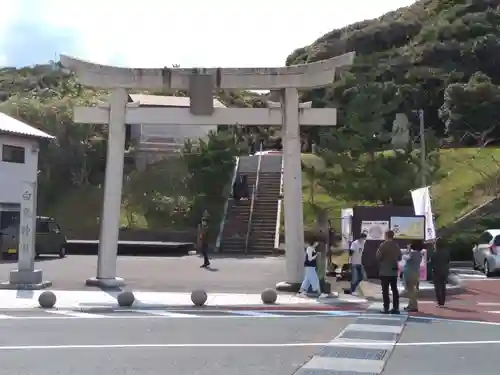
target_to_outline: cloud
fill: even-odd
[[[331,30],[362,19],[376,17],[388,11],[411,4],[415,0],[387,0],[380,2],[369,0],[352,0],[343,4],[330,0],[314,0],[314,6],[305,6],[302,1],[279,0],[254,0],[250,2],[229,0],[185,0],[179,1],[157,0],[125,1],[119,0],[3,0],[0,15],[0,65],[28,65],[47,62],[61,53],[69,54],[98,63],[131,66],[154,67],[178,64],[184,67],[197,66],[277,66],[283,64],[288,54],[297,48],[307,45]]]
[[[8,39],[7,37],[2,44],[2,54],[4,58],[3,64],[11,66],[24,66],[31,65],[35,63],[44,63],[50,60],[57,60],[60,51],[65,50],[71,54],[79,54],[75,44],[79,37],[69,29],[63,33],[59,30],[46,27],[45,25],[33,24],[29,22],[18,22],[7,28]]]
[[[2,15],[0,19],[2,26],[0,29],[0,62],[2,65],[17,66],[24,66],[39,63],[44,63],[58,58],[58,54],[62,49],[76,53],[78,49],[76,48],[79,37],[77,33],[69,28],[54,27],[48,22],[43,17],[44,8],[41,3],[31,0],[23,0],[15,2],[9,1],[2,5]],[[5,5],[7,10],[5,13],[3,7]]]

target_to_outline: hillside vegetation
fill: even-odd
[[[56,63],[16,69],[12,67],[0,68],[0,111],[19,119],[56,137],[55,141],[41,144],[39,158],[38,213],[54,215],[71,238],[87,235],[97,236],[103,196],[102,190],[106,156],[107,127],[89,124],[77,124],[73,122],[73,110],[74,106],[91,105],[99,101],[107,101],[109,93],[82,87],[73,76],[60,70]],[[179,229],[195,227],[201,213],[207,210],[217,222],[220,215],[234,163],[234,156],[248,152],[248,145],[239,128],[232,131],[223,131],[218,134],[212,134],[203,141],[186,142],[181,157],[165,162],[160,162],[141,172],[135,170],[133,158],[135,146],[129,138],[126,143],[126,163],[122,204],[122,227],[146,227],[152,229],[174,228]],[[243,92],[221,93],[220,97],[227,105],[248,106],[263,105],[259,95]],[[204,181],[212,181],[209,185]]]
[[[499,194],[500,155],[497,149],[500,137],[500,33],[500,8],[497,0],[422,0],[409,7],[391,12],[375,20],[363,21],[328,33],[309,46],[299,48],[286,59],[287,65],[317,61],[355,50],[358,55],[351,69],[326,88],[301,92],[302,100],[312,100],[315,107],[336,106],[339,111],[339,125],[334,128],[304,127],[301,131],[304,152],[315,151],[315,157],[304,163],[304,194],[306,222],[311,225],[317,206],[329,207],[331,218],[337,217],[340,207],[356,204],[411,204],[409,190],[420,186],[422,175],[431,186],[439,226],[448,226],[472,208]],[[40,154],[39,193],[40,212],[54,214],[77,235],[91,227],[97,228],[106,154],[107,127],[72,123],[73,107],[107,100],[108,93],[82,87],[73,76],[60,71],[57,63],[22,68],[0,67],[0,110],[56,136],[56,141],[42,145]],[[139,174],[131,161],[136,146],[128,139],[123,201],[122,226],[192,228],[203,209],[220,214],[235,156],[247,153],[251,140],[279,144],[278,129],[235,126],[223,128],[204,142],[188,142],[181,157],[172,162],[158,164]],[[228,106],[263,107],[267,96],[248,92],[218,92],[217,96]],[[426,165],[420,165],[421,140],[417,109],[423,109],[425,123]],[[401,135],[392,128],[396,113],[404,113],[409,121],[408,132]],[[152,94],[186,95],[181,92]],[[83,201],[94,202],[81,208]]]
[[[441,169],[444,173],[431,184],[432,201],[438,227],[443,227],[449,225],[474,208],[486,202],[497,195],[496,181],[493,181],[500,171],[500,149],[460,148],[462,149],[446,149],[440,150]],[[315,212],[314,207],[311,203],[311,197],[315,204],[321,207],[327,208],[334,221],[335,227],[339,229],[340,219],[340,209],[363,204],[374,204],[374,202],[350,201],[330,196],[320,185],[319,179],[311,179],[307,172],[303,172],[303,196],[305,211],[305,223],[307,227],[313,228],[315,220]],[[321,172],[325,170],[325,164],[322,158],[312,154],[303,154],[302,159],[305,169],[313,166]],[[312,185],[316,185],[316,189],[311,189]]]
[[[340,127],[326,130],[311,128],[304,131],[316,146],[317,154],[324,161],[324,173],[304,163],[304,200],[309,202],[305,209],[307,222],[314,218],[314,204],[327,206],[337,213],[340,207],[355,204],[411,204],[409,190],[420,186],[421,174],[432,187],[433,201],[439,227],[449,226],[464,214],[499,194],[500,152],[497,148],[500,138],[500,63],[500,6],[497,0],[421,0],[411,6],[391,12],[377,19],[359,22],[326,34],[311,45],[296,49],[287,59],[288,65],[317,61],[352,51],[357,53],[353,67],[327,88],[302,93],[303,100],[312,100],[316,107],[336,105],[339,109]],[[396,146],[393,122],[396,113],[404,113],[409,120],[409,135]],[[419,108],[424,114],[427,165],[422,169],[420,160]],[[316,195],[312,204],[311,186]]]

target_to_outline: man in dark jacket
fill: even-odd
[[[433,280],[435,291],[437,303],[439,307],[444,307],[446,300],[446,286],[448,278],[449,270],[450,256],[449,252],[446,248],[435,246],[434,252],[432,253],[430,264],[431,262]]]
[[[208,218],[204,216],[201,221],[198,228],[198,245],[200,252],[204,258],[204,262],[200,268],[206,268],[210,266],[210,263],[208,255]]]
[[[399,302],[398,279],[398,264],[402,257],[400,248],[396,241],[394,241],[394,232],[390,230],[385,233],[386,240],[380,245],[376,253],[376,259],[379,264],[379,275],[381,282],[383,301],[383,307],[382,313],[386,314],[390,313],[395,314],[399,314]],[[389,286],[391,290],[393,298],[393,309],[389,311],[390,303]]]

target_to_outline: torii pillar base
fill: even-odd
[[[90,278],[86,280],[85,284],[87,285],[85,286],[97,287],[103,289],[118,289],[126,285],[124,279],[118,277],[112,278],[103,278],[93,277],[95,278]]]
[[[296,293],[299,292],[301,284],[301,283],[288,282],[284,281],[276,284],[276,290],[282,292]]]

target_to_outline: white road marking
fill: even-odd
[[[319,369],[323,370],[356,372],[367,373],[380,373],[383,369],[385,362],[384,360],[351,359],[349,358],[337,358],[314,356],[310,361],[303,365],[302,369]]]
[[[223,310],[221,311],[228,314],[216,315],[200,315],[175,312],[158,310],[139,310],[128,310],[129,313],[141,312],[147,315],[127,315],[123,314],[124,310],[119,313],[109,312],[107,315],[64,310],[54,310],[46,311],[51,315],[31,316],[16,316],[13,311],[13,315],[0,315],[0,320],[5,319],[28,320],[63,320],[86,319],[97,319],[101,318],[108,319],[162,319],[171,318],[175,319],[180,318],[207,319],[217,319],[238,318],[242,319],[249,318],[273,318],[277,317],[286,318],[297,318],[316,317],[320,318],[327,317],[336,317],[357,316],[360,312],[342,312],[342,314],[325,314],[317,315],[313,313],[321,313],[324,311],[308,311],[309,314],[282,315],[271,313],[265,313],[258,311],[233,311]],[[293,310],[287,312],[298,312]]]
[[[364,324],[351,324],[347,326],[348,331],[358,331],[369,332],[390,333],[394,333],[398,334],[402,332],[404,324],[404,322],[399,326],[380,325]]]
[[[72,349],[126,349],[149,348],[201,348],[205,347],[210,348],[244,347],[263,348],[296,347],[322,347],[332,345],[329,343],[313,343],[305,342],[303,343],[277,343],[273,344],[253,343],[244,344],[240,343],[218,344],[138,344],[117,344],[73,345],[29,345],[7,346],[0,346],[0,351],[23,350],[37,350]]]
[[[496,302],[477,302],[477,305],[480,306],[500,306],[500,303]]]
[[[177,318],[197,318],[201,317],[199,315],[191,314],[187,314],[158,310],[134,310],[134,312],[138,312],[146,314],[151,315],[162,317]]]
[[[483,321],[454,319],[446,318],[427,317],[419,316],[411,316],[409,319],[410,323],[413,320],[422,320],[439,322],[446,323],[461,323],[472,324],[489,325],[500,326],[500,322],[493,322]]]
[[[500,314],[500,311],[487,311],[487,313],[498,314]]]
[[[486,341],[460,341],[438,342],[419,342],[401,343],[401,342],[394,344],[397,346],[442,346],[465,345],[491,345],[500,344],[500,340],[488,340]]]
[[[46,310],[46,312],[53,314],[60,315],[71,318],[86,318],[95,319],[104,318],[108,318],[108,316],[99,314],[88,313],[75,311],[67,310]]]
[[[394,341],[377,341],[375,340],[367,342],[363,340],[359,339],[336,338],[330,342],[330,346],[353,347],[361,347],[373,349],[391,349],[394,345]]]
[[[285,317],[285,315],[281,315],[267,312],[254,311],[248,310],[249,311],[243,310],[232,310],[227,312],[238,315],[254,317]]]

